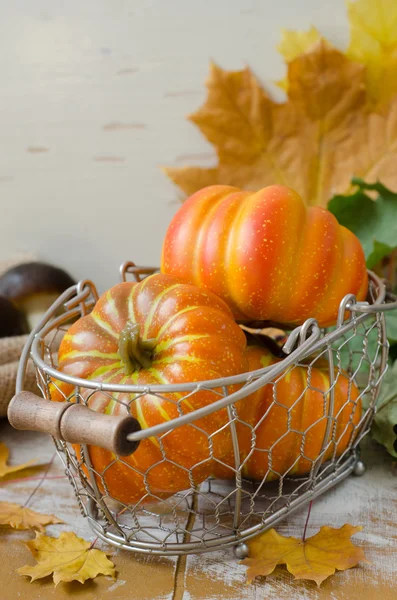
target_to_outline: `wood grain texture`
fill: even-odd
[[[177,558],[146,557],[109,547],[118,573],[117,582],[102,577],[83,586],[79,584],[62,584],[55,590],[50,580],[29,584],[28,580],[17,575],[14,570],[31,561],[29,553],[17,540],[30,539],[31,533],[0,530],[0,561],[3,571],[4,600],[11,600],[15,598],[64,599],[75,597],[87,600],[102,598],[117,600],[242,600],[375,600],[395,600],[397,585],[397,470],[391,458],[374,442],[367,440],[363,446],[363,456],[368,468],[363,478],[351,477],[314,502],[307,534],[314,535],[321,526],[326,524],[338,527],[348,522],[354,525],[363,525],[363,531],[352,539],[363,547],[370,562],[345,572],[338,572],[318,589],[314,583],[294,582],[284,568],[278,568],[273,577],[258,580],[250,586],[245,585],[245,568],[237,562],[230,549],[209,554]],[[65,521],[64,525],[48,526],[48,532],[55,536],[61,531],[71,530],[88,540],[94,539],[86,520],[80,515],[72,489],[67,479],[63,477],[62,465],[57,458],[47,476],[60,478],[45,480],[29,505],[32,509],[54,514]],[[48,436],[30,432],[16,432],[3,420],[0,424],[0,439],[10,446],[11,461],[17,463],[34,457],[44,464],[53,456],[53,444]],[[1,500],[24,503],[38,482],[20,480],[1,485]],[[285,520],[277,529],[281,534],[298,536],[302,535],[308,509],[302,509]],[[98,548],[106,548],[99,541]]]
[[[111,578],[99,577],[94,581],[82,585],[77,582],[59,585],[55,591],[51,578],[30,584],[28,579],[17,574],[16,569],[25,564],[35,564],[29,552],[19,541],[34,538],[34,533],[0,529],[0,563],[2,567],[2,590],[0,594],[2,600],[13,600],[17,598],[44,600],[50,599],[65,600],[73,597],[82,600],[95,600],[99,598],[113,600],[172,600],[174,592],[174,581],[177,558],[145,557],[108,546],[98,540],[96,547],[110,552],[116,565],[117,577],[116,583]],[[72,531],[89,541],[94,541],[95,537],[92,533],[87,521],[81,515],[71,485],[64,475],[63,466],[60,460],[56,458],[47,475],[48,479],[43,483],[29,504],[29,508],[45,513],[54,514],[65,521],[64,525],[49,526],[45,529],[49,535],[58,536],[61,531]],[[5,420],[0,420],[0,439],[10,447],[10,462],[16,464],[35,457],[39,462],[46,463],[52,458],[55,449],[50,436],[33,432],[21,432],[12,429]],[[23,504],[37,484],[37,479],[29,481],[20,480],[0,485],[0,494],[1,500]],[[36,473],[35,477],[42,477],[42,473]]]
[[[129,434],[140,430],[140,426],[137,420],[129,414],[116,416],[98,413],[83,405],[64,402],[51,402],[29,391],[23,391],[12,398],[7,413],[8,419],[14,428],[21,430],[44,432],[62,440],[73,443],[82,443],[102,447],[117,455],[124,456],[130,455],[137,447],[137,443],[128,441],[125,437]]]
[[[161,171],[161,166],[179,166],[192,162],[206,166],[215,162],[215,152],[184,117],[198,108],[206,94],[204,85],[210,59],[229,69],[240,69],[247,63],[267,86],[276,91],[272,82],[284,76],[284,66],[275,48],[280,38],[280,28],[306,29],[310,24],[315,25],[333,41],[338,43],[347,41],[347,20],[344,0],[321,2],[317,0],[225,0],[193,2],[174,0],[149,2],[145,0],[69,0],[65,2],[20,0],[0,3],[0,69],[2,73],[0,183],[6,208],[1,215],[0,258],[16,252],[32,252],[69,270],[77,279],[92,278],[101,291],[116,282],[119,263],[128,259],[144,264],[159,264],[162,238],[179,202],[180,193]],[[208,153],[208,159],[193,158]],[[191,159],[180,160],[185,155],[192,155]]]

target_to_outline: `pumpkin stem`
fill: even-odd
[[[118,348],[121,359],[124,366],[125,375],[131,375],[134,371],[138,371],[142,368],[150,368],[152,364],[152,356],[156,341],[155,339],[143,340],[140,337],[140,324],[128,322],[120,334]]]

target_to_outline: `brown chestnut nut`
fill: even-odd
[[[76,283],[69,274],[62,269],[42,262],[30,262],[18,265],[5,272],[0,278],[0,294],[13,301],[16,306],[24,313],[30,330],[37,324],[45,312],[63,291]]]
[[[0,296],[0,338],[22,335],[28,333],[28,326],[24,315],[11,300],[3,296]]]

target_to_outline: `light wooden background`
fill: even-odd
[[[283,75],[283,64],[275,49],[280,37],[280,27],[302,29],[314,24],[332,41],[343,47],[348,37],[344,0],[189,0],[16,0],[0,2],[0,71],[2,78],[0,98],[0,191],[1,205],[0,228],[0,260],[16,253],[37,253],[39,257],[66,267],[78,278],[91,277],[102,290],[116,281],[116,268],[123,260],[131,259],[142,264],[158,264],[162,238],[169,222],[178,205],[178,191],[160,171],[161,165],[213,164],[213,150],[183,118],[199,106],[205,95],[203,83],[206,77],[210,57],[225,68],[238,69],[248,63],[268,87]]]

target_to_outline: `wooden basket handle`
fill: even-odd
[[[138,420],[129,415],[123,416],[115,416],[98,413],[84,405],[65,402],[58,403],[47,400],[27,391],[23,391],[13,397],[8,408],[8,418],[11,425],[16,429],[46,432],[58,439],[71,443],[95,445],[106,449],[117,455],[125,456],[131,454],[137,449],[139,442],[127,440],[128,434],[141,430]]]

